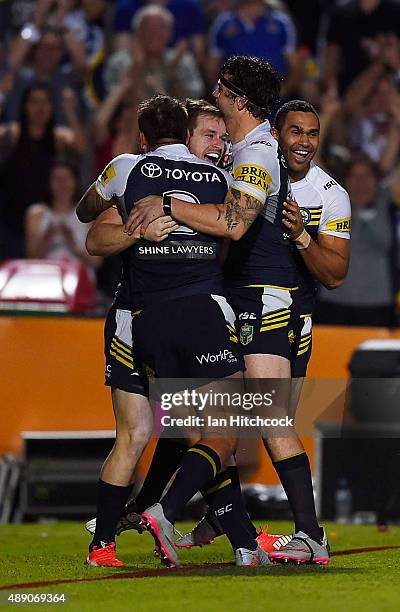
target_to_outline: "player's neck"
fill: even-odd
[[[231,139],[232,144],[236,144],[244,139],[250,132],[263,123],[263,122],[249,115],[247,116],[233,117],[229,120],[226,121],[227,129]]]
[[[305,178],[308,173],[310,169],[310,167],[309,167],[305,170],[304,170],[297,172],[293,171],[289,169],[288,175],[289,177],[290,182],[293,183],[298,182]]]

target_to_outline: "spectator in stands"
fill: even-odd
[[[101,258],[88,255],[85,244],[88,226],[79,222],[75,212],[76,204],[80,197],[80,189],[78,173],[73,165],[64,161],[56,161],[51,168],[49,177],[48,196],[45,201],[33,204],[26,211],[26,252],[28,258],[67,259],[75,260],[83,263],[91,270],[101,264]]]
[[[95,146],[96,173],[101,172],[111,159],[122,153],[134,153],[137,134],[137,97],[131,73],[129,69],[120,71],[118,84],[110,92],[95,112],[93,122],[93,141]]]
[[[85,149],[85,141],[83,129],[78,120],[76,112],[76,102],[73,91],[67,89],[63,91],[63,109],[68,121],[68,127],[55,127],[54,112],[50,89],[43,85],[33,85],[25,91],[21,106],[20,123],[14,122],[0,125],[0,181],[2,197],[0,202],[2,223],[6,230],[3,257],[15,258],[24,256],[24,216],[26,208],[32,203],[44,200],[51,164],[56,152],[64,152],[77,156]]]
[[[26,58],[21,55],[17,61],[16,56],[16,45],[13,51],[15,61],[22,66],[13,66],[17,73],[13,88],[6,98],[5,121],[16,121],[24,93],[30,85],[37,83],[44,84],[50,88],[55,111],[55,124],[62,125],[67,122],[63,112],[62,91],[67,87],[73,87],[73,81],[70,74],[63,69],[61,64],[65,49],[61,36],[56,30],[46,29],[41,32],[39,39],[34,43],[34,37],[30,42],[19,37],[17,41],[22,43],[26,56],[32,50],[32,65],[24,64]]]
[[[332,293],[321,287],[315,320],[319,323],[343,325],[372,326],[392,326],[394,321],[395,287],[393,251],[399,248],[395,235],[392,213],[393,195],[387,185],[379,182],[380,176],[378,166],[367,157],[357,157],[350,162],[345,173],[344,184],[349,194],[352,205],[353,226],[352,231],[350,266],[345,282]]]
[[[398,151],[398,142],[393,151],[393,142],[398,134],[400,115],[400,96],[398,92],[398,77],[400,73],[400,40],[392,35],[385,38],[381,43],[381,51],[373,63],[356,78],[347,91],[343,101],[343,124],[346,128],[346,144],[352,151],[364,153],[380,165],[383,176],[393,168],[394,156]]]
[[[139,10],[135,15],[132,25],[133,31],[131,53],[121,50],[110,57],[105,68],[105,79],[106,87],[109,91],[119,82],[119,74],[122,69],[132,66],[132,78],[135,84],[136,96],[139,102],[157,93],[162,93],[183,99],[187,97],[199,98],[203,95],[204,87],[202,79],[192,54],[188,51],[186,42],[182,41],[173,48],[167,48],[173,31],[174,19],[171,13],[161,6],[151,5]]]
[[[285,78],[281,92],[283,99],[296,87],[297,79],[296,31],[289,15],[283,11],[271,8],[264,0],[238,0],[235,12],[222,14],[214,23],[210,31],[210,51],[209,73],[210,83],[216,81],[222,62],[232,55],[249,55],[264,58],[271,62],[281,76]]]
[[[333,13],[328,27],[324,74],[325,83],[328,88],[333,87],[342,92],[350,85],[355,77],[369,65],[370,59],[376,57],[379,48],[378,37],[389,34],[400,35],[400,4],[394,0],[354,0],[344,6],[340,6]]]
[[[169,44],[171,46],[175,46],[182,41],[186,41],[188,47],[193,53],[199,66],[203,63],[203,59],[205,47],[205,22],[201,0],[116,0],[114,23],[114,28],[118,38],[128,38],[132,19],[137,11],[151,2],[151,4],[157,4],[167,9],[174,16],[174,25]]]
[[[102,65],[106,56],[106,51],[111,34],[111,25],[112,21],[109,4],[104,0],[81,0],[80,5],[76,9],[57,16],[57,24],[62,32],[68,48],[68,52],[72,70],[77,80],[84,84],[85,100],[90,108],[96,108],[103,94],[101,80]]]

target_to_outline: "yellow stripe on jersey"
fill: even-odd
[[[133,362],[133,357],[130,355],[125,351],[117,346],[112,342],[111,344],[111,348],[127,360],[131,362]]]
[[[346,233],[351,231],[351,217],[340,219],[339,219],[328,222],[325,226],[324,229],[329,231],[342,232]]]
[[[306,353],[310,348],[310,344],[309,344],[304,348],[300,349],[297,353],[297,356],[301,356],[301,355]]]
[[[282,309],[263,316],[263,319],[272,319],[279,316],[288,314],[289,316],[290,314],[290,310],[288,309]]]
[[[288,326],[289,321],[286,321],[282,323],[277,323],[275,324],[262,327],[260,329],[261,332],[265,331],[269,331],[278,328]]]
[[[311,317],[312,315],[311,313],[308,313],[300,315],[300,318],[304,318]]]
[[[269,188],[272,182],[272,177],[266,169],[256,164],[243,164],[234,169],[234,181],[246,183],[253,186],[261,191],[268,196]]]
[[[111,340],[114,342],[121,348],[129,353],[132,353],[132,348],[124,343],[119,339],[117,341],[117,338],[115,337]]]
[[[130,362],[125,359],[124,359],[119,355],[113,351],[110,350],[110,355],[114,356],[118,361],[122,363],[129,368],[133,370],[134,368],[133,364],[129,363]]]
[[[288,321],[290,318],[290,312],[289,314],[276,317],[272,319],[262,319],[262,323],[265,325],[279,322]]]
[[[202,456],[209,461],[213,469],[213,473],[214,477],[216,476],[217,472],[217,468],[214,459],[203,450],[195,447],[193,447],[188,450],[188,452],[194,452],[201,455]]]

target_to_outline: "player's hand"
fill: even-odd
[[[125,231],[131,235],[136,228],[140,225],[141,227],[140,231],[141,237],[144,237],[149,224],[159,218],[164,216],[164,214],[161,196],[148,196],[136,202],[130,213],[127,221],[125,225]]]
[[[169,216],[163,216],[150,223],[143,237],[147,240],[155,242],[160,242],[166,239],[169,234],[180,226]]]
[[[285,208],[283,212],[284,218],[283,216],[282,222],[285,226],[287,228],[287,232],[293,240],[294,240],[300,236],[304,229],[304,225],[303,220],[300,209],[298,203],[292,200],[287,199],[284,204]]]

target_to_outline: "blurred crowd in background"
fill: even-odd
[[[165,93],[181,98],[206,98],[210,100],[221,63],[229,55],[242,54],[268,58],[282,76],[281,102],[301,98],[314,104],[321,117],[321,143],[317,162],[348,190],[353,208],[352,256],[348,278],[342,287],[332,292],[321,289],[317,317],[321,322],[394,326],[400,322],[396,302],[400,279],[400,0],[113,0],[0,0],[0,260],[20,258],[78,258],[96,274],[99,294],[106,304],[112,295],[119,275],[119,258],[103,260],[88,255],[84,249],[87,228],[77,221],[74,211],[78,199],[112,157],[124,152],[138,153],[136,112],[139,102],[155,93]]]

